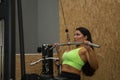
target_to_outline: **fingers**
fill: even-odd
[[[82,42],[86,45],[83,46],[88,50],[91,48],[89,44],[90,43],[92,42],[85,40]]]
[[[54,43],[54,45],[57,49],[59,47],[59,43]]]
[[[82,42],[87,45],[92,42],[85,40]]]
[[[59,51],[60,48],[59,43],[54,43],[54,45],[56,49],[56,51]]]

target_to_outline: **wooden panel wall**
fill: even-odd
[[[96,73],[93,77],[87,77],[83,75],[82,76],[82,80],[119,80],[120,72],[119,68],[120,68],[120,30],[120,0],[61,0],[62,4],[62,7],[59,0],[59,7],[60,25],[60,42],[67,42],[65,30],[67,25],[68,28],[71,41],[73,40],[73,37],[74,29],[79,26],[83,26],[89,29],[92,34],[93,42],[101,45],[101,48],[97,49],[95,49],[98,58],[99,64],[99,68]],[[63,15],[64,13],[65,18],[64,20]],[[63,6],[63,10],[62,12],[62,8]],[[66,22],[66,27],[65,25]],[[65,20],[65,24],[64,22]],[[63,48],[64,50],[64,47]]]

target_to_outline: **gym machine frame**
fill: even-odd
[[[4,22],[4,29],[3,33],[4,31],[3,35],[4,33],[4,37],[3,41],[4,40],[3,55],[4,55],[3,58],[4,58],[3,60],[3,64],[2,64],[4,68],[3,73],[4,74],[0,75],[1,76],[1,80],[15,80],[15,0],[1,0],[0,5],[0,20],[3,20]]]

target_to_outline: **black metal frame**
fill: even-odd
[[[24,53],[25,55],[24,44],[24,37],[23,26],[23,22],[22,9],[22,5],[21,0],[17,0],[17,5],[18,15],[18,19],[19,31],[19,35],[20,49],[20,54],[21,68],[21,80],[26,80],[26,75],[25,62],[25,57]]]
[[[6,80],[15,80],[15,68],[16,70],[15,65],[15,0],[1,0],[0,7],[0,20],[3,19],[4,21],[4,70],[3,79]]]
[[[53,49],[50,48],[53,47],[45,44],[42,45],[42,51],[41,49],[42,53],[42,60],[43,58],[42,63],[42,72],[40,74],[40,80],[51,80],[52,79],[53,80],[54,76],[53,75],[53,59],[48,59],[46,58],[53,57]]]
[[[43,43],[42,48],[42,59],[43,57],[42,66],[42,73],[39,75],[43,74],[41,75],[51,75],[49,76],[53,77],[53,60],[51,59],[47,59],[45,58],[53,57],[53,49],[50,48],[53,46],[45,45]]]

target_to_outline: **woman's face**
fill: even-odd
[[[74,42],[84,42],[82,41],[86,40],[86,36],[85,36],[78,30],[76,30],[74,36]]]

